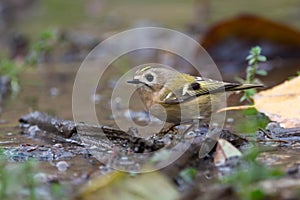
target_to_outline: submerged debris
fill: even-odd
[[[275,122],[270,122],[265,129],[261,129],[258,131],[257,132],[257,140],[260,142],[278,142],[278,143],[291,145],[292,144],[299,143],[300,141],[300,127],[289,128],[285,128],[281,127],[279,123]]]
[[[57,133],[66,138],[70,138],[75,131],[76,133],[75,124],[73,121],[65,120],[53,117],[45,113],[36,111],[37,112],[32,112],[26,115],[21,117],[19,121],[21,124],[25,124],[36,125],[41,129],[49,132],[56,133]]]
[[[55,143],[56,153],[61,151],[64,152],[62,148],[57,148],[57,143],[71,143],[88,149],[88,152],[92,154],[102,162],[116,167],[125,166],[130,167],[139,165],[150,160],[150,158],[157,155],[156,151],[163,149],[170,150],[175,147],[171,152],[178,152],[185,151],[186,147],[183,146],[189,145],[187,152],[182,156],[184,161],[183,165],[186,166],[186,158],[194,157],[200,151],[204,152],[203,157],[215,148],[216,142],[207,135],[209,128],[208,126],[201,126],[184,134],[172,133],[164,135],[145,138],[141,138],[129,133],[127,133],[119,129],[107,126],[99,126],[82,123],[77,124],[71,121],[57,118],[41,112],[33,112],[20,118],[23,133],[30,135],[32,137],[42,137]],[[247,140],[236,135],[227,130],[218,130],[221,132],[219,137],[227,140],[238,147],[247,143]],[[41,154],[37,153],[37,155],[45,155],[41,160],[50,160],[60,156],[55,154],[48,147],[47,154]],[[28,157],[30,153],[32,157],[36,156],[34,152],[38,152],[40,147],[34,147],[34,149],[22,154]],[[166,157],[162,157],[156,164],[166,161]],[[142,157],[140,153],[144,153]],[[181,162],[180,158],[177,162]],[[32,149],[33,147],[27,147]]]
[[[34,159],[38,161],[47,161],[62,160],[66,160],[74,157],[78,155],[89,155],[89,153],[84,147],[76,146],[68,146],[64,148],[57,148],[53,145],[38,145],[24,144],[16,147],[5,147],[4,149],[4,153],[8,158],[9,160],[17,162],[26,161],[32,159]]]

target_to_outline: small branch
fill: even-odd
[[[69,138],[73,135],[72,134],[76,132],[76,127],[74,122],[69,120],[65,120],[54,117],[51,116],[45,113],[37,111],[35,111],[23,116],[19,119],[19,122],[23,124],[37,125],[40,129],[50,132],[55,133],[65,138]]]
[[[224,108],[217,110],[217,113],[224,112],[224,111],[239,110],[243,110],[251,108],[255,108],[255,106],[253,105],[245,105],[243,106],[233,106]]]
[[[75,122],[69,120],[65,120],[53,117],[45,113],[36,111],[21,117],[19,121],[23,124],[36,125],[41,129],[47,132],[57,134],[65,138],[70,138],[77,134],[81,137],[85,137],[90,139],[90,141],[97,141],[102,142],[108,139],[114,144],[123,144],[120,146],[125,146],[131,148],[135,152],[142,152],[147,151],[151,152],[157,150],[161,148],[165,145],[161,140],[154,140],[141,138],[133,136],[119,129],[107,126],[101,126],[91,125],[84,123],[80,123],[76,124]]]
[[[259,128],[259,132],[260,130],[266,137],[270,139],[275,139],[271,136],[273,135],[271,135],[264,130],[265,129]]]
[[[289,144],[290,142],[285,140],[275,139],[268,139],[266,140],[260,139],[255,141],[260,142],[271,142],[282,143]]]

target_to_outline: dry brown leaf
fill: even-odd
[[[272,21],[258,16],[245,14],[247,15],[241,15],[231,19],[225,20],[222,22],[218,23],[209,29],[202,39],[200,44],[206,49],[214,47],[218,42],[223,41],[227,38],[243,38],[246,40],[254,40],[271,41],[278,44],[283,44],[295,46],[299,47],[300,43],[300,32],[284,24]]]
[[[229,142],[223,139],[220,139],[219,138],[218,143],[215,156],[214,158],[214,162],[216,166],[225,165],[226,161],[230,159],[242,157],[242,153],[235,147]]]
[[[259,111],[264,113],[273,121],[279,122],[281,126],[285,128],[300,127],[300,76],[299,76],[291,80],[285,82],[268,90],[260,92],[254,96],[255,104],[255,108]]]

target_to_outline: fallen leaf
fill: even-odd
[[[229,142],[223,139],[219,139],[218,142],[218,143],[215,156],[214,158],[214,162],[216,166],[225,165],[227,161],[233,159],[238,158],[242,156],[242,153],[235,147]]]
[[[242,38],[246,40],[252,40],[259,41],[257,40],[271,41],[278,44],[284,44],[300,47],[300,32],[284,24],[278,23],[258,16],[252,15],[241,15],[231,19],[225,20],[221,22],[210,28],[201,41],[201,45],[205,48],[212,48],[218,43],[228,38]]]
[[[268,90],[262,91],[254,96],[255,105],[254,105],[257,110],[266,114],[271,120],[279,123],[282,127],[286,128],[299,127],[300,125],[300,103],[299,105],[300,99],[300,75],[291,80],[289,80]]]
[[[121,199],[126,200],[141,200],[164,199],[168,200],[179,199],[179,192],[176,190],[174,185],[162,174],[158,171],[149,173],[139,174],[133,176],[124,172],[116,172],[98,177],[92,180],[86,185],[83,188],[77,198],[79,200],[99,200],[97,199],[106,200],[117,200]]]

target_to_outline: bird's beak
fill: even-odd
[[[139,79],[135,79],[127,81],[127,83],[133,84],[137,84],[142,83]]]

